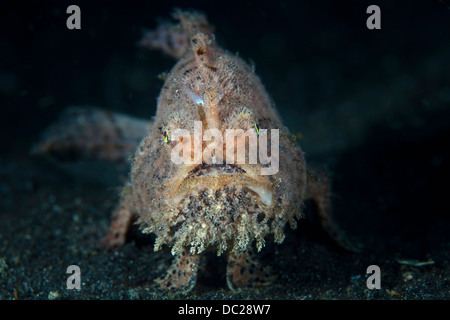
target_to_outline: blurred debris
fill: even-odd
[[[413,259],[396,259],[396,260],[399,264],[412,266],[417,267],[425,266],[427,265],[431,265],[435,263],[432,259],[430,259],[426,261],[421,261]]]

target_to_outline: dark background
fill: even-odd
[[[94,164],[95,171],[89,164],[58,164],[42,158],[29,156],[29,151],[41,133],[65,107],[73,105],[92,105],[148,119],[155,113],[156,100],[163,82],[156,77],[173,66],[175,61],[159,52],[147,51],[136,46],[143,30],[155,28],[159,18],[167,19],[174,7],[198,9],[205,12],[216,29],[216,36],[221,46],[253,63],[287,126],[294,132],[302,135],[300,142],[310,164],[326,167],[333,178],[334,212],[342,227],[359,242],[365,245],[365,253],[352,259],[334,252],[329,263],[337,266],[341,260],[356,259],[361,266],[386,262],[392,273],[392,289],[380,298],[399,298],[390,291],[399,292],[400,297],[421,298],[426,296],[410,292],[402,265],[396,263],[396,258],[436,261],[431,269],[414,269],[416,281],[428,284],[427,298],[448,298],[448,254],[450,246],[449,186],[450,89],[450,3],[445,1],[335,1],[324,1],[72,1],[0,1],[0,157],[1,163],[0,190],[3,225],[0,234],[16,246],[5,246],[1,252],[18,278],[22,272],[11,256],[23,249],[23,229],[35,222],[36,211],[44,210],[41,197],[55,196],[63,209],[80,191],[82,198],[92,206],[90,215],[96,218],[88,223],[107,224],[108,213],[114,206],[113,188],[120,184],[109,176],[116,168],[107,169],[103,164]],[[302,221],[298,229],[288,235],[284,248],[297,245],[295,241],[320,243],[319,258],[328,253],[321,247],[329,244],[320,232]],[[72,3],[81,7],[81,30],[67,30],[65,9]],[[366,9],[371,3],[381,7],[381,30],[368,30]],[[44,283],[41,295],[22,289],[24,298],[47,298]],[[14,297],[11,280],[3,285],[3,297]],[[313,291],[311,298],[327,298],[323,291]],[[42,222],[44,233],[52,230],[51,222]],[[314,287],[316,282],[293,277]],[[330,285],[336,294],[332,298],[340,297],[341,291]],[[364,294],[348,298],[371,298]],[[59,222],[64,224],[64,215],[58,215]],[[291,266],[284,272],[296,274]],[[113,198],[106,204],[102,199]]]

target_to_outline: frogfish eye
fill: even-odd
[[[260,129],[257,123],[255,123],[254,126],[257,134],[259,134],[259,131]]]

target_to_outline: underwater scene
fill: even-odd
[[[166,1],[1,1],[0,6],[0,132],[0,300],[246,300],[242,313],[269,313],[270,302],[252,305],[250,300],[446,300],[450,298],[450,212],[449,207],[450,85],[450,1],[443,1]],[[209,316],[212,310],[182,306],[173,313]],[[220,313],[233,314],[239,310],[226,307]]]

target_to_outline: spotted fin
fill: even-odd
[[[47,128],[44,132],[40,140],[32,149],[32,154],[49,154],[53,156],[65,159],[79,156],[86,157],[95,157],[106,160],[122,162],[128,160],[151,125],[151,121],[143,120],[131,117],[126,115],[95,108],[70,107],[63,111],[58,120]]]
[[[155,282],[159,287],[161,289],[166,290],[170,290],[175,291],[181,293],[186,293],[193,289],[196,283],[198,271],[199,264],[201,255],[196,254],[192,255],[187,252],[189,252],[186,248],[174,257],[175,258],[168,270],[165,276],[155,280]]]
[[[125,244],[127,233],[131,226],[133,222],[137,220],[137,215],[135,212],[133,202],[133,196],[131,188],[128,183],[123,190],[121,199],[117,206],[113,212],[108,232],[105,238],[101,241],[100,246],[101,247],[108,250],[117,250]]]
[[[241,252],[230,252],[228,255],[227,269],[226,273],[227,277],[227,283],[230,290],[235,291],[243,287],[257,288],[270,285],[276,277],[270,271],[270,267],[261,265],[257,258],[255,249],[251,248]]]

